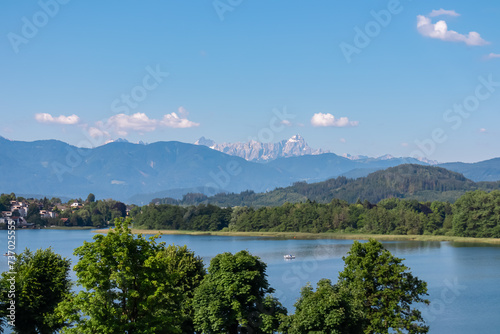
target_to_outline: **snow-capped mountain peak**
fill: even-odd
[[[327,153],[329,151],[319,150],[315,150],[308,146],[308,145],[303,137],[297,134],[288,139],[275,143],[263,143],[253,140],[251,140],[245,143],[227,143],[217,144],[215,141],[202,137],[194,143],[197,145],[203,145],[227,154],[240,157],[250,161],[268,161],[284,157],[290,157],[306,155]]]

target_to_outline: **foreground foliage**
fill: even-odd
[[[141,236],[134,236],[128,228],[129,221],[123,222],[116,220],[116,228],[105,235],[96,235],[93,242],[86,242],[74,252],[80,259],[74,269],[78,278],[77,282],[84,290],[70,296],[59,306],[58,313],[72,324],[63,330],[67,333],[182,333],[184,328],[192,327],[190,319],[192,315],[190,298],[194,289],[199,283],[204,274],[202,261],[184,248],[170,247],[166,249],[163,243],[157,243],[154,236],[148,240]]]
[[[337,285],[333,285],[329,279],[323,279],[318,282],[316,291],[313,291],[313,287],[309,284],[302,288],[300,297],[295,305],[296,309],[295,314],[289,317],[286,328],[286,332],[290,334],[300,334],[305,333],[328,334],[357,333],[362,333],[362,329],[361,322],[363,318],[360,301],[355,299],[349,291]]]
[[[275,298],[265,295],[274,291],[269,285],[265,274],[266,264],[257,257],[250,254],[246,251],[241,251],[235,254],[227,253],[219,254],[211,260],[207,275],[200,286],[196,291],[194,300],[195,310],[195,323],[198,329],[204,333],[272,333],[279,329],[280,317],[286,315],[286,310]]]
[[[414,334],[427,333],[429,329],[425,324],[420,311],[413,306],[418,303],[429,304],[428,300],[423,298],[427,293],[427,287],[426,283],[413,276],[402,263],[402,259],[395,257],[388,251],[384,249],[381,243],[372,239],[366,243],[360,243],[355,241],[347,256],[343,258],[345,263],[344,270],[340,273],[337,284],[333,285],[329,279],[323,279],[318,282],[316,292],[310,284],[302,288],[300,297],[295,305],[297,312],[289,317],[285,331],[290,334],[308,333],[327,334],[413,333]]]
[[[412,275],[402,263],[402,259],[393,256],[388,250],[384,249],[381,243],[372,239],[367,243],[362,243],[355,241],[347,256],[343,258],[345,263],[344,269],[339,275],[338,285],[351,293],[355,300],[361,303],[361,309],[363,316],[360,322],[364,333],[391,333],[395,331],[399,333],[427,333],[429,328],[425,326],[420,310],[411,307],[413,303],[420,303],[429,304],[429,301],[423,298],[427,293],[427,284]]]
[[[8,279],[15,278],[15,283],[15,325],[12,329],[17,333],[53,333],[63,327],[64,323],[61,319],[54,316],[54,310],[70,290],[71,284],[69,276],[70,266],[70,261],[55,253],[50,248],[43,250],[39,249],[34,253],[27,249],[17,257],[12,270],[16,275],[11,275],[5,272],[0,280],[0,302],[3,306],[5,312],[6,307],[12,298],[9,298],[10,283]]]

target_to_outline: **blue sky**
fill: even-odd
[[[418,156],[441,161],[478,161],[500,156],[500,83],[500,2],[491,0],[465,1],[365,1],[268,1],[264,0],[146,1],[98,1],[58,0],[24,1],[6,0],[0,4],[0,56],[0,109],[2,113],[0,135],[13,140],[59,139],[80,146],[95,146],[120,137],[136,142],[177,141],[192,142],[203,136],[222,142],[246,141],[251,139],[276,142],[299,132],[313,148],[323,148],[339,154]]]

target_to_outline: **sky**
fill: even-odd
[[[55,139],[79,146],[94,147],[122,137],[132,142],[178,141],[192,143],[203,135],[218,142],[245,142],[249,140],[275,142],[301,134],[312,148],[329,150],[337,154],[413,156],[445,162],[456,161],[475,162],[500,156],[500,4],[497,0],[458,1],[402,0],[372,1],[360,0],[276,1],[262,0],[140,1],[51,0],[29,1],[3,0],[0,5],[0,136],[13,140],[29,141]]]

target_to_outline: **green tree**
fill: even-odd
[[[187,276],[200,272],[200,262],[184,249],[165,249],[164,243],[156,243],[157,236],[146,239],[142,235],[134,236],[128,226],[130,222],[117,219],[114,227],[105,235],[96,235],[93,242],[86,242],[74,251],[80,259],[74,269],[78,278],[77,282],[84,290],[67,298],[58,308],[58,313],[71,324],[63,330],[68,333],[181,333],[185,315],[187,311],[184,307],[180,307],[186,300],[186,291],[192,287],[199,278]],[[181,263],[187,259],[196,263]],[[178,271],[172,270],[178,267]]]
[[[88,203],[94,203],[95,201],[95,195],[92,193],[90,193],[87,198],[86,201]]]
[[[427,284],[411,274],[406,266],[402,264],[403,260],[393,256],[389,251],[383,248],[382,244],[371,238],[366,244],[355,241],[347,256],[343,258],[345,263],[344,269],[339,275],[339,287],[351,292],[356,300],[362,301],[361,310],[363,314],[362,326],[364,333],[407,333],[427,333],[429,328],[425,324],[420,311],[411,307],[413,303],[422,303],[429,304],[429,301],[422,297],[427,294]]]
[[[323,334],[327,334],[362,333],[361,322],[362,318],[362,314],[359,300],[355,300],[349,291],[337,285],[332,285],[329,279],[323,279],[318,282],[316,291],[315,292],[310,284],[302,288],[300,297],[294,306],[296,307],[296,313],[289,317],[287,329],[287,333],[292,334],[312,333]]]
[[[261,310],[260,319],[261,319],[260,330],[261,333],[267,333],[272,334],[283,327],[285,325],[287,314],[287,309],[281,304],[277,298],[271,295],[266,295],[263,302],[263,306]]]
[[[493,191],[489,193],[479,191],[469,192],[460,197],[455,204],[453,219],[453,231],[455,235],[467,237],[489,237],[500,238],[500,191]]]
[[[204,333],[264,333],[264,326],[267,333],[278,328],[270,329],[268,325],[276,322],[266,317],[265,295],[274,291],[269,285],[265,274],[266,264],[257,257],[252,255],[246,251],[241,251],[235,254],[227,253],[219,254],[211,260],[207,275],[195,293],[194,302],[195,313],[194,320],[197,330]]]
[[[40,214],[40,208],[38,204],[34,203],[33,203],[29,205],[27,213],[27,222],[30,223],[37,225],[43,225],[44,223],[43,219],[41,219]]]
[[[14,268],[10,271],[17,273],[13,276],[8,273],[3,273],[0,282],[1,293],[0,296],[0,303],[5,304],[9,302],[8,294],[10,283],[7,279],[15,277],[16,298],[16,315],[14,332],[19,333],[36,333],[45,334],[52,333],[60,329],[64,324],[60,319],[54,316],[54,310],[70,290],[71,285],[69,276],[70,266],[70,260],[66,259],[55,253],[50,248],[45,250],[39,249],[34,253],[27,249],[16,257]]]
[[[180,307],[182,312],[181,317],[182,321],[181,325],[182,333],[193,333],[195,332],[193,320],[194,316],[194,312],[193,301],[195,289],[200,285],[206,273],[202,259],[194,255],[194,253],[188,250],[186,246],[182,246],[169,245],[160,255],[166,258],[167,267],[166,269],[168,273],[177,273],[174,277],[173,285],[178,288],[183,295],[183,301]]]

